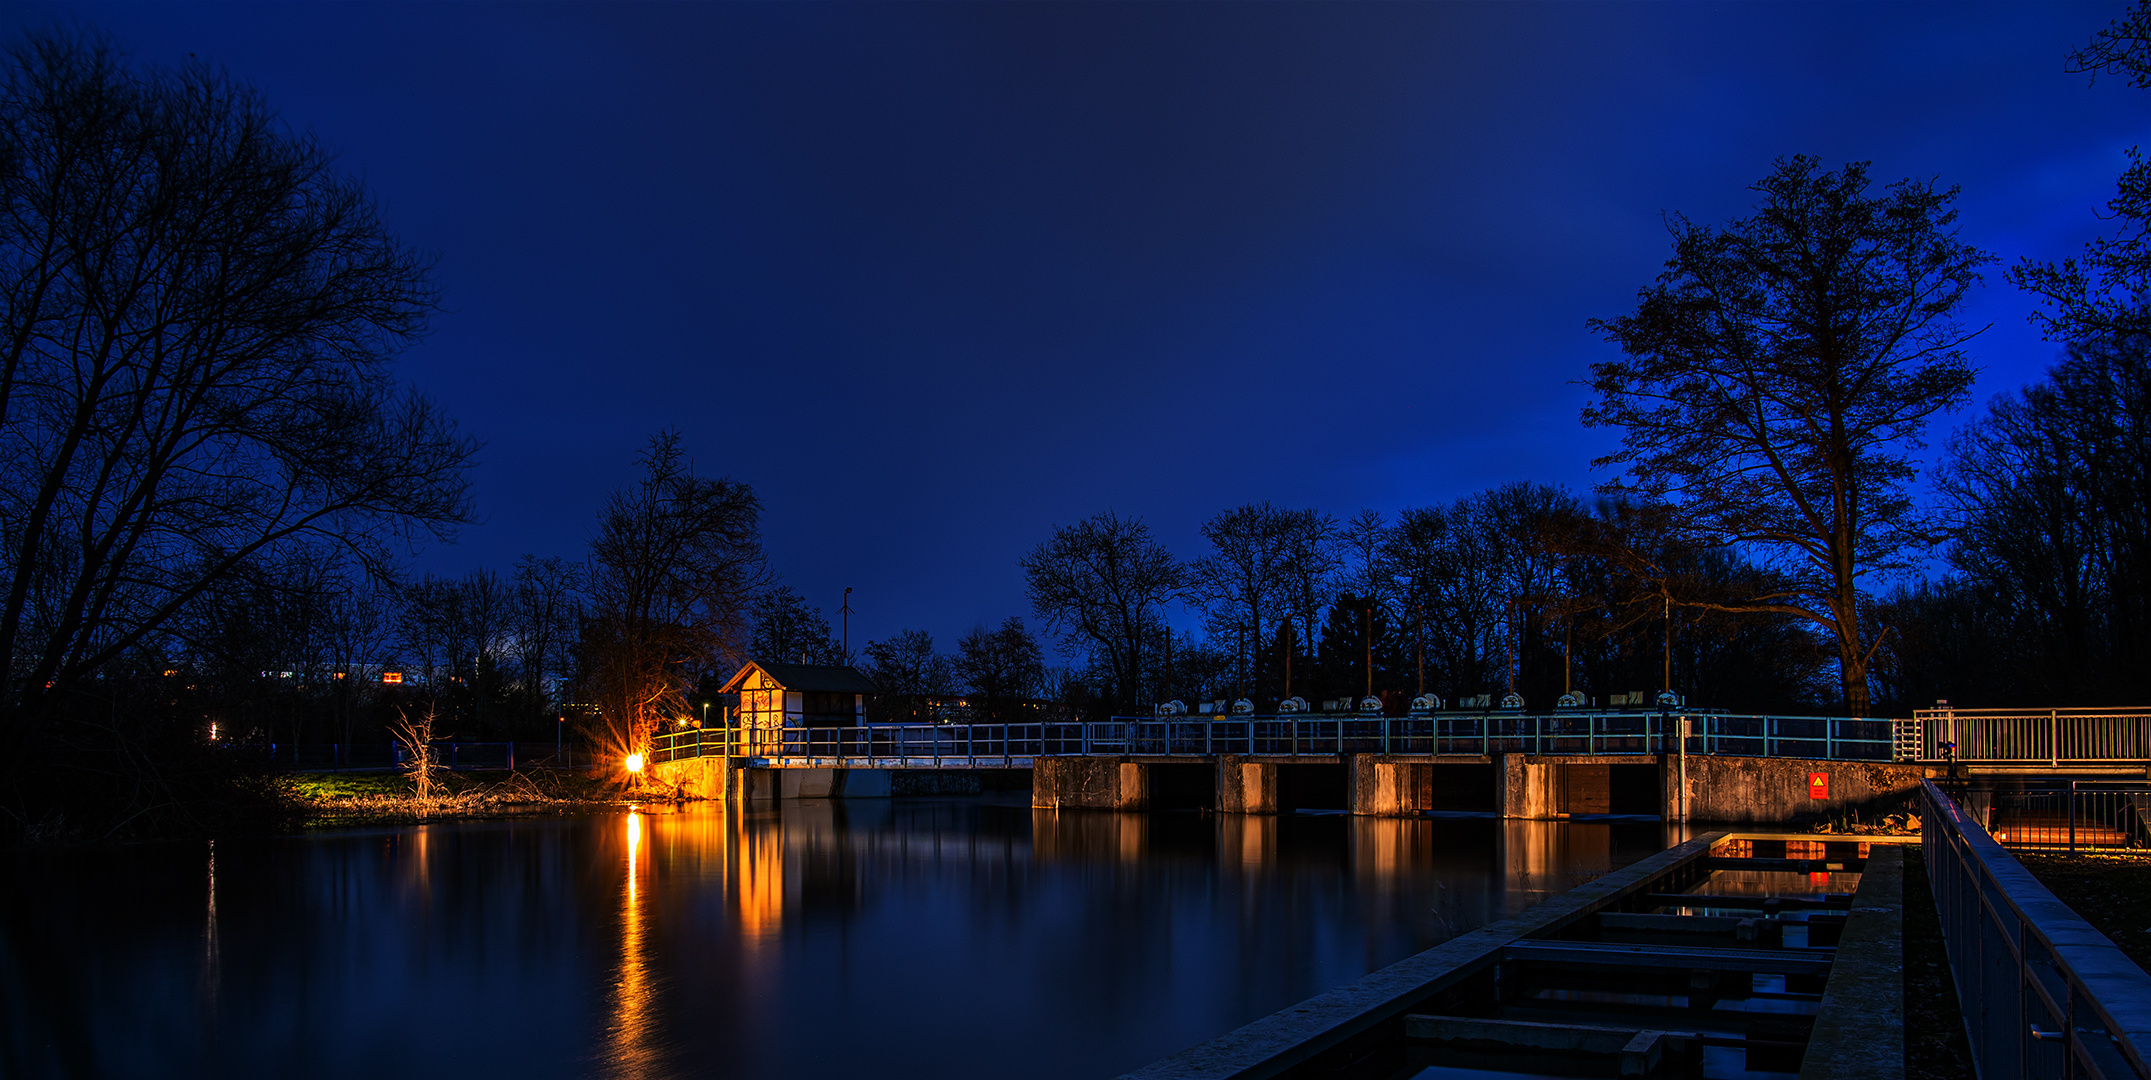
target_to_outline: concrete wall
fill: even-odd
[[[654,763],[650,767],[651,776],[659,782],[675,788],[687,798],[717,801],[729,801],[736,796],[733,786],[736,782],[735,770],[728,759],[720,757],[704,757],[675,761]]]
[[[1503,818],[1538,820],[1551,820],[1560,812],[1558,801],[1559,760],[1538,758],[1521,754],[1504,754],[1497,757],[1497,775],[1500,783],[1496,812]]]
[[[1246,814],[1275,814],[1277,810],[1277,764],[1246,761],[1234,755],[1220,755],[1217,761],[1216,808],[1219,813]]]
[[[672,787],[687,798],[724,802],[808,798],[866,798],[887,797],[892,793],[888,770],[831,768],[803,769],[746,768],[738,758],[705,757],[652,764],[651,773],[654,780]]]
[[[1689,755],[1687,759],[1688,819],[1700,823],[1782,824],[1804,819],[1887,812],[1916,791],[1925,770],[1914,764]],[[883,769],[760,769],[743,767],[741,759],[701,758],[653,764],[653,776],[688,797],[718,801],[812,798],[873,798],[891,795],[890,774]],[[1153,804],[1150,765],[1109,757],[1040,757],[1031,775],[1034,808],[1145,811]],[[1436,786],[1449,782],[1440,763],[1378,755],[1350,755],[1345,758],[1346,810],[1360,816],[1409,817],[1428,809],[1426,770]],[[1493,807],[1505,819],[1549,820],[1562,814],[1563,767],[1607,760],[1506,754],[1495,757]],[[1274,814],[1280,811],[1279,770],[1308,767],[1247,760],[1227,755],[1215,761],[1215,809],[1227,814]],[[1679,793],[1673,758],[1660,761],[1665,819],[1676,820]],[[1828,775],[1829,798],[1811,799],[1808,779],[1813,772]]]
[[[891,796],[891,787],[888,770],[874,769],[821,768],[793,768],[776,770],[754,770],[774,773],[779,779],[781,798],[870,798]]]
[[[1346,758],[1347,778],[1347,809],[1351,814],[1365,816],[1398,817],[1415,816],[1426,807],[1419,806],[1413,772],[1414,764],[1376,755],[1351,755]],[[1431,767],[1422,763],[1415,766],[1422,769]]]
[[[1798,759],[1687,755],[1688,820],[1709,823],[1781,824],[1805,817],[1834,817],[1854,812],[1879,815],[1913,797],[1925,771],[1915,763],[1851,762]],[[1669,757],[1664,761],[1667,796],[1666,819],[1672,820],[1677,811],[1676,759]],[[1812,772],[1828,776],[1829,799],[1811,799],[1808,779]]]
[[[1032,781],[1033,807],[1040,809],[1096,809],[1131,811],[1147,809],[1149,804],[1149,779],[1145,765],[1115,758],[1097,757],[1048,757],[1038,759],[1034,765]]]

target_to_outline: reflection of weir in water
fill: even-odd
[[[1523,901],[1516,909],[1565,891],[1589,878],[1613,869],[1612,833],[1605,828],[1577,827],[1559,828],[1550,822],[1504,820],[1498,823],[1496,866],[1504,877],[1503,886],[1507,892]]]
[[[714,1015],[733,1034],[794,1022],[803,1001],[863,1033],[909,1030],[959,998],[1003,1023],[1065,1011],[1079,998],[1103,1030],[1145,1030],[1162,1014],[1184,1027],[1227,1027],[1517,911],[1655,849],[1656,828],[1544,822],[1167,813],[1059,812],[983,802],[790,800],[777,807],[651,807],[630,818],[619,948],[601,1051],[606,1076],[635,1080],[717,1066],[746,1075],[783,1072],[827,1048],[765,1048],[729,1041],[723,1054],[693,1041]],[[972,1056],[1014,1053],[1045,1036],[1016,1024],[1005,1046],[975,1045]],[[966,997],[981,977],[996,980],[992,1005]],[[903,992],[890,993],[888,971],[902,971]],[[899,924],[904,931],[885,940],[881,927]]]
[[[186,846],[21,855],[16,878],[36,887],[0,890],[0,1050],[0,1075],[402,1076],[418,1061],[442,1075],[615,1078],[900,1075],[1072,1078],[1113,1076],[1512,912],[1534,899],[1657,849],[1658,825],[1162,813],[1036,812],[1020,794],[747,806],[653,806],[583,818],[465,822],[253,841]]]

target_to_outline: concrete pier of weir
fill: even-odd
[[[1555,820],[1582,815],[1631,814],[1741,824],[1783,823],[1802,817],[1832,817],[1908,801],[1925,776],[1919,764],[1723,756],[1559,756],[1518,754],[1425,756],[1348,754],[1283,760],[1221,755],[1210,761],[1095,756],[1039,758],[1031,775],[1034,808],[1141,811],[1195,805],[1222,813],[1271,814],[1302,808],[1341,809],[1353,815],[1411,817],[1439,811],[1478,811],[1509,819]]]
[[[1284,758],[1222,755],[1206,758],[1078,755],[1038,757],[1029,773],[1035,809],[1135,812],[1170,809],[1203,809],[1226,814],[1280,814],[1302,809],[1338,810],[1361,816],[1410,817],[1445,811],[1488,814],[1506,819],[1551,820],[1610,814],[1732,824],[1779,824],[1901,807],[1916,792],[1926,770],[1919,764],[1706,755],[1541,755],[1508,753],[1478,756],[1349,754]],[[748,757],[702,757],[654,764],[651,776],[683,797],[734,803],[805,798],[878,798],[892,795],[892,770],[854,767],[766,768]]]

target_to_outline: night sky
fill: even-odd
[[[2094,234],[2128,146],[2151,141],[2151,93],[2063,72],[2063,55],[2125,9],[2106,4],[661,4],[14,5],[0,12],[5,28],[94,25],[143,62],[209,61],[258,86],[293,127],[312,131],[367,183],[398,235],[435,256],[448,308],[399,368],[485,444],[474,478],[481,522],[413,559],[414,571],[506,570],[521,553],[580,557],[603,501],[655,430],[677,427],[700,472],[748,480],[763,499],[765,540],[777,573],[831,614],[854,585],[853,644],[920,626],[947,648],[971,624],[1029,612],[1017,559],[1062,525],[1107,508],[1141,517],[1184,558],[1202,553],[1197,526],[1219,510],[1258,499],[1346,514],[1434,503],[1517,478],[1589,488],[1613,434],[1578,425],[1587,365],[1610,354],[1584,321],[1623,314],[1669,254],[1666,211],[1714,224],[1745,213],[1776,156],[1869,161],[1879,183],[1911,175],[1961,185],[1962,237],[2013,260],[2069,255]],[[2035,379],[2054,358],[1996,266],[1969,309],[1982,400]]]

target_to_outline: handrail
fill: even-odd
[[[1913,719],[1899,723],[1900,755],[1931,761],[1950,759],[1969,762],[2029,762],[2049,765],[2151,761],[2151,708],[1959,709],[1945,706],[1914,711]]]
[[[2080,1075],[2102,1080],[2151,1077],[2144,1050],[2151,1045],[2151,977],[2041,884],[1933,781],[1923,781],[1923,846],[1951,968],[1978,1074],[1983,1079]]]
[[[1864,718],[1581,711],[1546,714],[1507,712],[1440,713],[1398,717],[1316,713],[1260,716],[1124,717],[1107,720],[986,724],[902,724],[830,727],[688,729],[664,733],[653,739],[652,761],[722,755],[803,764],[888,760],[895,767],[1005,767],[1041,756],[1095,755],[1187,757],[1222,755],[1295,757],[1373,754],[1485,756],[1496,753],[1596,756],[1651,755],[1677,752],[1838,760],[1889,760],[1894,743],[1893,720]]]
[[[1914,718],[1944,717],[1949,716],[1988,718],[2028,717],[2043,718],[2056,714],[2064,718],[2081,717],[2118,717],[2151,716],[2151,706],[2071,707],[2031,708],[1960,708],[1948,706],[1914,710]]]

